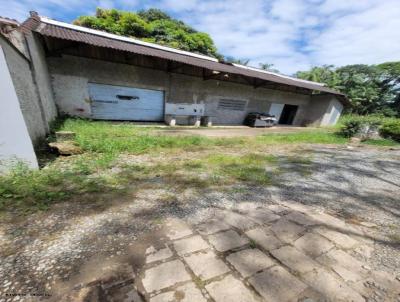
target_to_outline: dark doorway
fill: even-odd
[[[298,106],[294,105],[289,105],[285,104],[281,114],[281,116],[279,120],[279,124],[281,124],[292,125],[298,108]]]

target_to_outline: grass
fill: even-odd
[[[54,203],[66,200],[84,200],[93,201],[107,194],[126,194],[128,190],[135,190],[145,184],[152,185],[160,182],[176,190],[191,188],[202,190],[212,187],[222,189],[226,185],[238,184],[251,185],[269,185],[281,173],[286,172],[281,164],[286,163],[290,170],[307,177],[312,173],[311,160],[303,155],[294,157],[287,156],[279,157],[262,153],[271,145],[291,145],[308,143],[321,144],[346,144],[348,140],[335,134],[333,129],[323,129],[309,130],[293,133],[263,135],[256,137],[234,138],[210,138],[199,136],[175,136],[161,135],[159,130],[151,127],[138,127],[129,123],[102,122],[68,118],[55,124],[56,130],[74,131],[76,135],[76,143],[84,150],[83,154],[69,157],[59,158],[37,171],[30,170],[22,164],[18,164],[9,174],[0,176],[0,211],[15,211],[24,213],[39,210],[46,210]],[[120,162],[121,154],[132,155],[146,154],[146,162]],[[394,146],[399,144],[389,140],[369,140],[362,143],[378,146]],[[178,201],[169,195],[159,199],[168,204],[174,204]]]
[[[317,144],[344,144],[348,142],[348,139],[340,136],[335,133],[329,129],[317,129],[313,131],[308,131],[292,133],[278,134],[266,134],[261,136],[257,138],[259,142],[266,144],[298,144],[302,143]]]
[[[362,144],[377,146],[389,146],[387,147],[394,146],[399,146],[400,144],[400,143],[390,139],[368,139],[363,141],[362,140]]]

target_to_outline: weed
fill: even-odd
[[[252,239],[249,239],[249,244],[252,249],[256,248],[257,247],[257,243]]]

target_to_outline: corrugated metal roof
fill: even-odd
[[[52,20],[47,18],[32,15],[22,26],[26,29],[33,30],[45,36],[84,43],[95,46],[125,51],[148,56],[160,58],[224,73],[239,75],[281,84],[343,96],[345,95],[322,85],[324,84],[289,77],[258,69],[236,64],[228,64],[219,62],[214,58],[166,47],[151,43],[144,42],[139,40],[115,35],[96,30]]]

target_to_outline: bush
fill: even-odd
[[[344,122],[344,123],[340,131],[340,134],[345,137],[352,137],[359,133],[359,130],[360,132],[362,126],[362,122],[359,120],[351,120]]]
[[[398,121],[393,121],[385,123],[380,129],[380,133],[383,137],[392,139],[396,141],[400,142],[400,120],[396,120]]]

